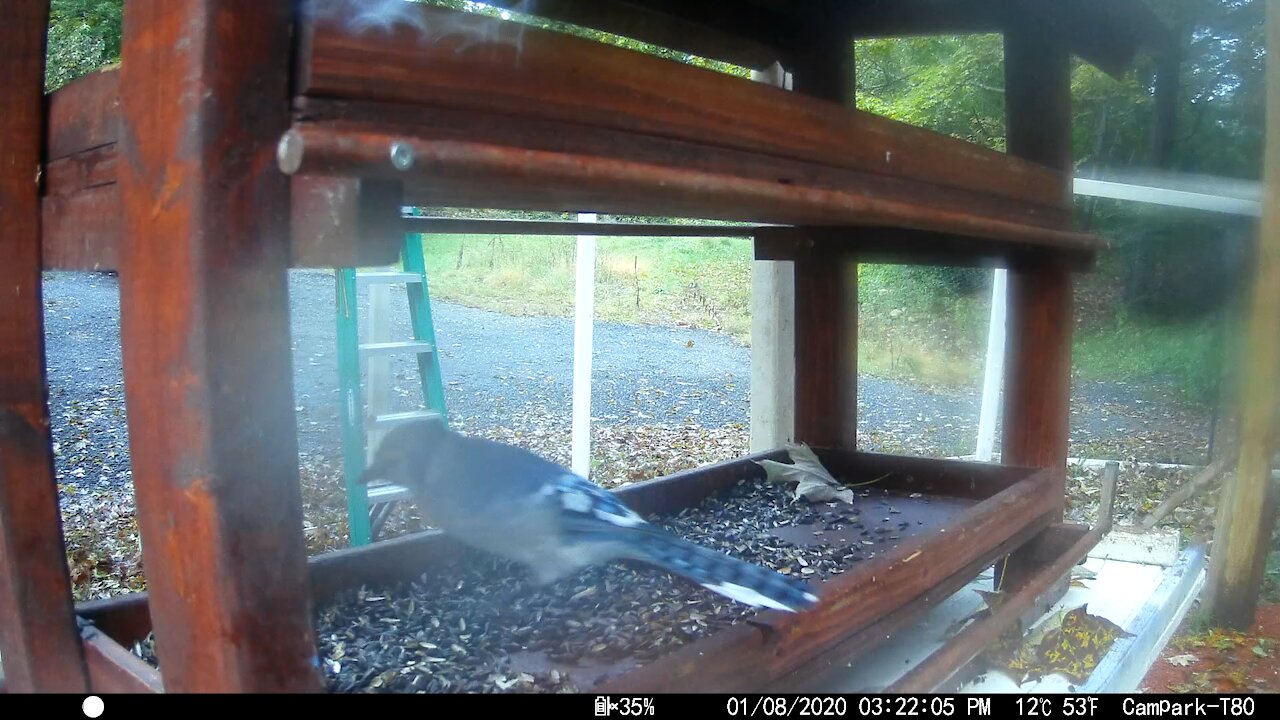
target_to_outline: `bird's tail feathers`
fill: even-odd
[[[798,612],[814,605],[818,599],[805,583],[769,569],[743,561],[663,532],[635,532],[630,539],[634,558],[662,568],[733,600],[755,607],[765,607],[791,612]]]

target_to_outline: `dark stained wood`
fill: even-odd
[[[857,421],[857,290],[856,257],[821,258],[809,256],[794,260],[794,336],[795,340],[794,395],[794,440],[819,447],[856,447]],[[813,27],[812,38],[793,68],[792,93],[798,97],[806,96],[851,106],[855,97],[853,44],[850,39],[833,30]],[[852,140],[851,136],[834,136],[828,141],[836,145]],[[854,264],[854,273],[846,272],[846,264]]]
[[[430,234],[560,235],[591,235],[608,237],[627,236],[656,237],[750,237],[758,230],[756,226],[690,225],[655,223],[626,223],[551,221],[535,221],[433,217],[405,217],[402,221],[406,231]]]
[[[147,592],[133,592],[108,598],[76,603],[75,612],[77,616],[111,638],[120,645],[129,646],[136,642],[143,640],[152,629],[147,599]]]
[[[1055,475],[1054,495],[1058,503],[1058,521],[1065,503],[1065,482],[1070,424],[1069,407],[1072,333],[1074,324],[1072,278],[1068,268],[1043,267],[1029,270],[1011,270],[1008,277],[1008,305],[1001,457],[1004,463],[1047,468]],[[1066,50],[1047,33],[1025,31],[1005,37],[1007,151],[1064,172],[1071,168],[1071,116],[1070,65]],[[1034,564],[1023,562],[1017,555],[996,567],[996,587],[1007,587],[1022,580],[1017,576],[1034,570]],[[1006,571],[1016,576],[1006,579]]]
[[[116,145],[112,143],[64,157],[46,164],[42,170],[43,190],[45,195],[67,195],[98,187],[115,184],[117,180],[117,158]]]
[[[88,74],[70,82],[46,96],[48,131],[45,157],[47,161],[57,160],[84,151],[115,143],[118,139],[119,107],[119,66],[111,66]]]
[[[42,199],[42,228],[43,266],[44,270],[118,270],[119,266],[122,218],[119,187],[113,184],[95,187],[77,193],[47,196]]]
[[[125,37],[120,83],[123,113],[119,169],[124,221],[121,282],[121,318],[131,457],[152,617],[167,691],[256,692],[313,691],[321,687],[310,615],[298,474],[286,270],[289,257],[289,182],[274,167],[274,143],[288,127],[289,4],[229,0],[134,0],[125,5]]]
[[[893,455],[861,451],[815,449],[824,466],[838,477],[847,477],[857,482],[886,476],[882,481],[888,487],[907,493],[919,492],[975,500],[984,500],[1010,488],[1034,473],[1032,469],[986,463]]]
[[[83,643],[90,683],[90,691],[96,694],[136,693],[163,693],[164,689],[160,672],[103,633],[91,627],[83,629]]]
[[[887,689],[888,693],[934,693],[958,671],[997,640],[1004,630],[1015,625],[1022,614],[1040,602],[1046,602],[1043,596],[1078,564],[1101,539],[1102,533],[1088,530],[1053,560],[1036,568],[1029,576],[1020,579],[1019,584],[1007,590],[1007,594],[989,614],[975,621]],[[1058,533],[1058,539],[1067,537],[1067,533]]]
[[[846,400],[842,387],[843,374],[849,369],[841,363],[843,338],[841,333],[842,285],[843,274],[839,263],[821,259],[810,258],[798,260],[794,263],[795,283],[795,441],[826,448],[853,445],[853,438],[847,438],[841,434],[843,408]]]
[[[367,103],[321,103],[309,100],[281,153],[282,169],[289,173],[401,180],[406,183],[406,200],[433,206],[576,210],[589,206],[599,212],[702,218],[778,224],[882,224],[941,230],[1045,244],[1072,242],[1069,214],[1062,208],[1052,208],[984,195],[974,190],[744,151],[598,128],[582,128],[563,123],[457,111],[427,110],[399,113]],[[402,141],[414,149],[418,160],[405,172],[390,165],[389,145]]]
[[[42,171],[42,226],[43,268],[47,270],[118,270],[121,236],[121,202],[116,181],[117,143],[119,136],[119,69],[117,65],[93,72],[74,80],[45,96],[48,132],[45,144],[45,164]]]
[[[118,269],[121,228],[121,201],[116,179],[117,148],[114,142],[62,157],[45,165],[42,205],[42,226],[43,266],[45,270],[91,270]]]
[[[858,658],[867,656],[883,644],[891,642],[895,634],[920,619],[923,615],[961,590],[991,564],[990,558],[1002,555],[1065,526],[1055,525],[1040,531],[1039,525],[1032,525],[1013,535],[991,552],[961,568],[929,589],[923,594],[884,615],[863,629],[845,637],[838,644],[787,674],[771,680],[763,690],[767,692],[822,692],[830,689],[829,681],[832,673],[845,673],[849,664]],[[869,687],[868,692],[879,689]]]
[[[352,32],[345,23],[327,18],[302,22],[297,91],[306,96],[399,103],[502,114],[521,119],[540,119],[662,137],[929,182],[1052,208],[1063,208],[1070,177],[959,140],[779,88],[574,37],[425,5],[412,9],[431,31],[426,38],[412,25]]]
[[[1107,247],[1101,239],[1084,233],[1074,234],[1075,244],[1050,247],[1029,246],[1019,243],[994,241],[986,238],[882,226],[806,227],[771,226],[756,228],[754,257],[758,260],[793,260],[810,257],[834,261],[841,257],[857,257],[861,262],[984,267],[1031,268],[1050,266],[1082,271],[1092,268],[1098,251]],[[1072,236],[1064,232],[1063,241]]]
[[[863,562],[822,585],[820,605],[797,616],[770,611],[758,614],[752,623],[738,625],[675,651],[662,659],[605,681],[590,692],[752,692],[839,648],[843,639],[882,620],[949,580],[958,569],[984,567],[1023,538],[1028,528],[1041,529],[1048,526],[1054,500],[1047,493],[1052,479],[1041,471],[973,507],[938,532],[903,542],[887,553]]]
[[[404,230],[400,224],[404,191],[399,182],[326,177],[299,176],[291,179],[291,266],[328,268],[378,266],[392,264],[398,260],[403,241]]]
[[[0,27],[0,169],[0,285],[5,299],[0,305],[0,653],[8,692],[83,692],[87,687],[86,671],[72,609],[50,439],[46,381],[41,278],[40,213],[37,179],[42,155],[44,127],[42,96],[48,1],[9,3]]]

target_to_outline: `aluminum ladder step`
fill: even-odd
[[[419,341],[394,341],[390,342],[368,343],[361,343],[359,348],[362,359],[374,356],[391,355],[403,353],[424,354],[434,352],[434,347],[431,342]]]
[[[412,496],[409,490],[401,485],[391,484],[385,484],[381,485],[373,485],[369,486],[367,492],[368,502],[370,506],[401,501],[412,501]]]
[[[370,429],[385,430],[415,420],[442,417],[440,413],[428,410],[415,410],[403,412],[385,414],[372,417],[366,426]]]
[[[416,273],[396,271],[376,271],[372,272],[356,273],[357,285],[388,284],[418,284],[422,283],[422,277]]]

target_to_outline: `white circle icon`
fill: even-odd
[[[97,718],[101,716],[104,710],[104,702],[99,696],[89,696],[82,702],[82,709],[85,715],[90,718]]]

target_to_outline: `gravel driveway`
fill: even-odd
[[[739,423],[745,434],[749,419],[750,351],[723,335],[693,329],[597,323],[595,327],[592,414],[600,423],[695,424],[710,428]],[[45,275],[46,326],[51,408],[60,463],[79,454],[76,471],[89,475],[83,481],[113,484],[128,476],[119,344],[119,305],[116,278],[102,274],[52,273]],[[533,408],[570,415],[572,370],[572,318],[513,317],[436,301],[432,302],[450,415],[467,427],[499,427],[510,414]],[[301,452],[334,458],[341,452],[338,421],[333,278],[323,271],[291,271],[292,336]],[[1151,447],[1152,455],[1140,459],[1197,462],[1209,429],[1207,415],[1181,410],[1161,398],[1158,390],[1119,383],[1079,384],[1073,399],[1073,444],[1082,447],[1120,437]],[[971,452],[979,406],[978,394],[941,391],[865,376],[860,379],[860,424],[872,442],[885,433],[922,452],[955,454]],[[408,408],[419,399],[415,367],[407,356],[393,362],[400,405]],[[402,288],[393,288],[394,326],[397,338],[411,338]]]

